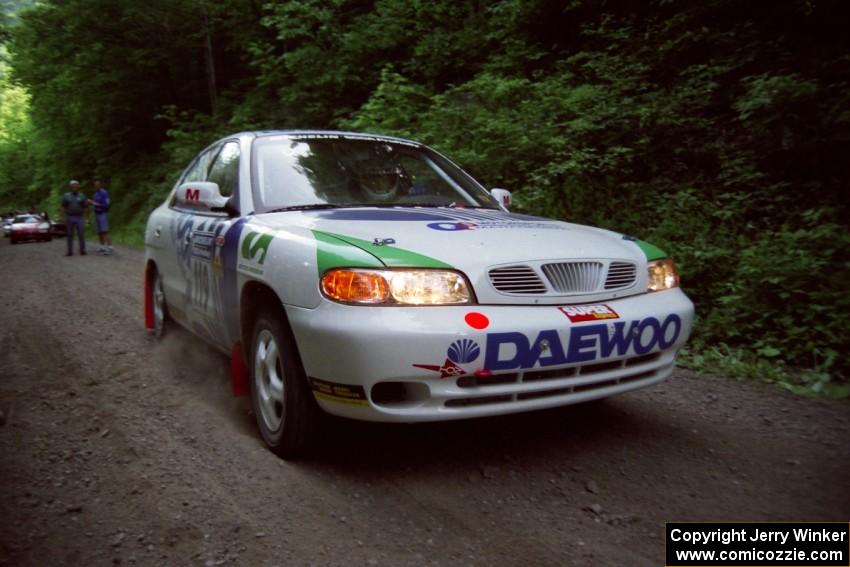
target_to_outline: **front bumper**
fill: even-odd
[[[569,314],[557,306],[371,307],[341,305],[324,300],[317,309],[286,307],[306,372],[320,406],[331,414],[370,421],[415,422],[479,417],[548,408],[600,398],[658,383],[671,374],[677,352],[686,341],[692,328],[693,304],[679,288],[605,302],[606,309]]]
[[[30,229],[21,229],[12,231],[11,238],[17,241],[36,240],[46,240],[51,238],[50,230]]]

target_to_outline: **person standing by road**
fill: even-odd
[[[111,203],[108,191],[102,184],[101,179],[97,178],[94,181],[95,194],[89,202],[94,208],[96,230],[100,241],[100,245],[97,249],[98,253],[109,255],[113,254],[111,238],[109,234],[108,215],[108,211]]]
[[[84,228],[84,216],[88,203],[85,195],[80,192],[80,186],[79,182],[75,180],[70,180],[69,185],[70,191],[65,193],[62,198],[61,205],[61,210],[65,218],[67,237],[67,256],[73,256],[73,240],[74,229],[78,234],[80,255],[86,255]]]

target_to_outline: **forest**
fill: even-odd
[[[517,211],[609,228],[650,241],[674,256],[698,315],[690,346],[679,362],[691,368],[779,383],[796,393],[849,398],[850,240],[847,188],[850,171],[850,49],[847,3],[842,0],[645,0],[297,0],[282,2],[255,0],[42,0],[3,4],[0,73],[0,210],[34,207],[54,212],[70,177],[90,188],[95,175],[105,179],[113,197],[112,221],[122,242],[140,245],[146,214],[160,203],[192,156],[217,137],[242,130],[292,128],[346,129],[404,136],[429,144],[452,158],[486,186],[512,189]]]

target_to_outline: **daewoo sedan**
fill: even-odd
[[[284,457],[298,455],[314,442],[322,412],[370,421],[416,422],[490,416],[578,403],[656,384],[671,375],[676,355],[690,334],[694,306],[681,290],[675,264],[663,251],[634,237],[610,231],[508,212],[510,193],[502,189],[487,190],[440,153],[410,140],[355,133],[312,131],[274,131],[235,134],[211,144],[191,162],[161,206],[151,213],[146,229],[145,323],[159,337],[171,319],[229,355],[235,394],[249,390],[259,430],[268,447]]]

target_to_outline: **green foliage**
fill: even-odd
[[[116,204],[113,211],[119,235],[138,243],[149,208],[159,203],[189,159],[214,138],[238,130],[268,128],[345,128],[400,135],[431,143],[488,185],[512,188],[518,210],[606,227],[651,241],[675,256],[698,315],[687,364],[780,382],[790,388],[840,397],[848,382],[848,286],[850,265],[845,187],[850,171],[850,69],[841,1],[752,3],[718,0],[695,3],[655,0],[643,3],[539,0],[351,0],[274,2],[183,0],[55,0],[41,2],[18,14],[10,45],[14,75],[0,85],[0,197],[53,202],[69,177],[107,176]]]

